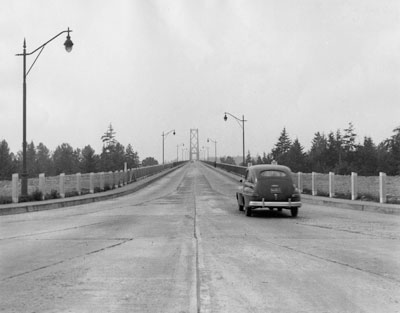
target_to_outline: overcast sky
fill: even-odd
[[[207,137],[217,141],[218,155],[242,155],[242,129],[231,117],[224,123],[223,116],[226,111],[240,118],[245,116],[246,148],[253,156],[271,151],[284,126],[292,139],[298,138],[307,150],[316,131],[327,132],[346,128],[349,122],[353,123],[360,142],[369,135],[376,144],[391,136],[394,128],[400,125],[400,0],[303,0],[245,0],[241,1],[161,0],[157,1],[141,0],[112,1],[96,0],[0,0],[0,140],[6,139],[13,153],[22,149],[22,57],[14,55],[21,52],[25,37],[28,53],[70,26],[74,47],[71,53],[64,52],[64,34],[46,46],[27,78],[27,141],[42,142],[52,151],[64,141],[79,149],[89,144],[100,154],[102,145],[101,138],[111,122],[116,132],[116,139],[125,146],[130,142],[142,160],[149,155],[162,160],[162,133],[175,129],[176,135],[167,135],[165,142],[165,155],[168,160],[176,159],[177,145],[182,143],[189,147],[190,129],[199,129],[200,147],[207,146]],[[210,156],[214,154],[214,144],[208,144]],[[35,56],[28,56],[28,66],[34,61]]]

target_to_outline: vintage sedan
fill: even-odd
[[[250,166],[247,168],[244,179],[240,180],[242,184],[236,194],[239,210],[244,211],[246,216],[251,216],[253,210],[258,209],[273,209],[275,208],[279,210],[286,209],[290,210],[293,217],[298,216],[298,208],[301,207],[301,196],[293,182],[291,170],[287,166],[268,164]]]

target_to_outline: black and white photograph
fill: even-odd
[[[400,0],[0,0],[0,313],[392,313],[400,313]]]

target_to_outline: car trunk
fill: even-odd
[[[260,197],[260,198],[264,198],[265,201],[288,201],[289,198],[291,198],[294,191],[294,188],[291,180],[285,177],[270,177],[268,178],[260,177],[257,182],[255,190]]]

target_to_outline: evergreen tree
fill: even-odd
[[[400,175],[400,127],[396,127],[393,131],[395,134],[390,138],[381,143],[378,147],[378,170],[384,172],[389,175]]]
[[[361,176],[372,176],[377,174],[378,158],[378,153],[377,148],[370,137],[364,137],[364,145],[357,145],[355,153],[355,160],[352,165],[352,171],[357,173]]]
[[[130,144],[128,144],[125,153],[127,165],[128,168],[134,168],[138,167],[140,162],[139,159],[138,153],[134,151],[132,145]]]
[[[27,169],[28,177],[32,178],[36,176],[37,176],[38,169],[36,159],[36,150],[35,145],[32,140],[27,146],[26,155]]]
[[[107,148],[111,146],[114,146],[117,142],[115,138],[115,135],[116,133],[113,128],[111,122],[107,130],[101,138],[101,139],[103,143],[103,147]]]
[[[272,162],[273,158],[272,154],[270,152],[268,155],[264,152],[263,154],[262,161],[263,164],[270,164]]]
[[[308,157],[308,161],[310,165],[310,170],[316,172],[327,173],[328,167],[326,163],[328,150],[327,149],[328,143],[325,135],[318,132],[316,132],[312,141],[312,145]]]
[[[302,171],[303,173],[306,169],[306,155],[303,150],[305,150],[304,149],[297,138],[296,138],[292,145],[287,153],[287,156],[286,165],[294,172]]]
[[[36,157],[37,171],[36,175],[41,174],[39,173],[44,173],[48,176],[54,175],[53,165],[49,149],[42,143],[39,143],[39,144],[36,149]]]
[[[355,140],[357,135],[356,134],[352,122],[349,122],[348,128],[344,129],[343,142],[343,147],[346,152],[351,152],[355,150],[356,146]]]
[[[248,166],[249,163],[254,164],[253,160],[251,156],[250,152],[249,150],[247,156],[246,154],[245,164],[241,166]]]
[[[81,154],[80,168],[82,173],[86,173],[97,172],[98,170],[98,155],[95,154],[95,151],[89,144],[82,149]]]
[[[59,175],[60,173],[71,174],[77,173],[79,170],[76,153],[72,147],[72,146],[67,143],[62,143],[64,144],[59,145],[54,152],[52,157],[54,165],[55,175]]]
[[[15,169],[13,165],[12,155],[10,153],[9,147],[7,142],[5,141],[7,140],[4,140],[0,141],[0,180],[11,180],[12,174],[13,174]]]
[[[284,127],[281,133],[277,143],[276,142],[275,147],[272,151],[272,155],[274,159],[279,163],[277,164],[283,164],[283,165],[287,164],[288,160],[287,159],[287,154],[290,149],[292,144],[285,127]]]

